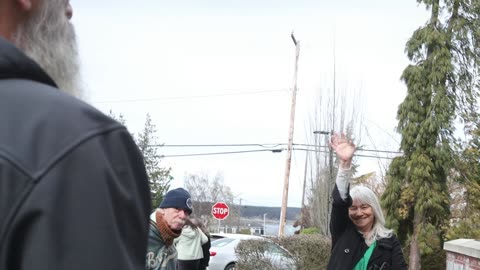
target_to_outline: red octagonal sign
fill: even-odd
[[[222,202],[216,202],[212,207],[212,214],[214,218],[220,220],[224,220],[229,214],[229,207],[226,203]]]

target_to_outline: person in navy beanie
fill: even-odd
[[[192,210],[192,205],[190,193],[186,190],[182,188],[178,188],[168,191],[167,193],[164,197],[163,200],[158,208],[163,209],[171,208],[175,208],[184,210],[189,213],[187,214],[191,216]]]
[[[192,213],[192,203],[190,193],[186,190],[182,188],[179,188],[168,191],[165,195],[162,201],[156,210],[151,214],[150,219],[149,237],[146,258],[146,269],[151,270],[177,270],[177,252],[173,243],[174,239],[179,237],[187,219]]]

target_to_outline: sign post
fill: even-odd
[[[218,220],[223,220],[227,218],[229,214],[229,207],[226,203],[222,202],[217,202],[212,206],[212,210],[211,212],[213,217]]]

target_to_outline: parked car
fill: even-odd
[[[264,238],[259,236],[239,234],[212,234],[212,239],[210,251],[210,260],[208,270],[236,270],[236,263],[238,259],[235,250],[240,241],[253,239],[260,240],[267,240],[268,248],[266,256],[272,260],[275,264],[280,266],[287,270],[295,270],[294,263],[289,252],[282,247]]]

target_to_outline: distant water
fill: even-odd
[[[263,222],[251,220],[252,221],[245,221],[245,225],[240,228],[247,229],[249,228],[252,234],[261,235],[263,234]],[[266,222],[265,227],[266,227],[264,235],[269,236],[278,236],[279,222],[270,220]],[[238,233],[237,227],[221,226],[224,224],[219,223],[218,226],[213,226],[209,227],[210,232],[215,233],[223,232],[232,233]],[[293,235],[297,229],[293,227],[293,223],[287,221],[285,225],[284,235],[286,236]]]
[[[266,224],[265,227],[266,225],[265,235],[270,235],[276,236],[278,235],[279,225],[277,224]],[[292,226],[292,224],[288,224],[288,222],[285,226],[284,235],[288,236],[289,235],[294,235],[294,233],[297,229]]]

